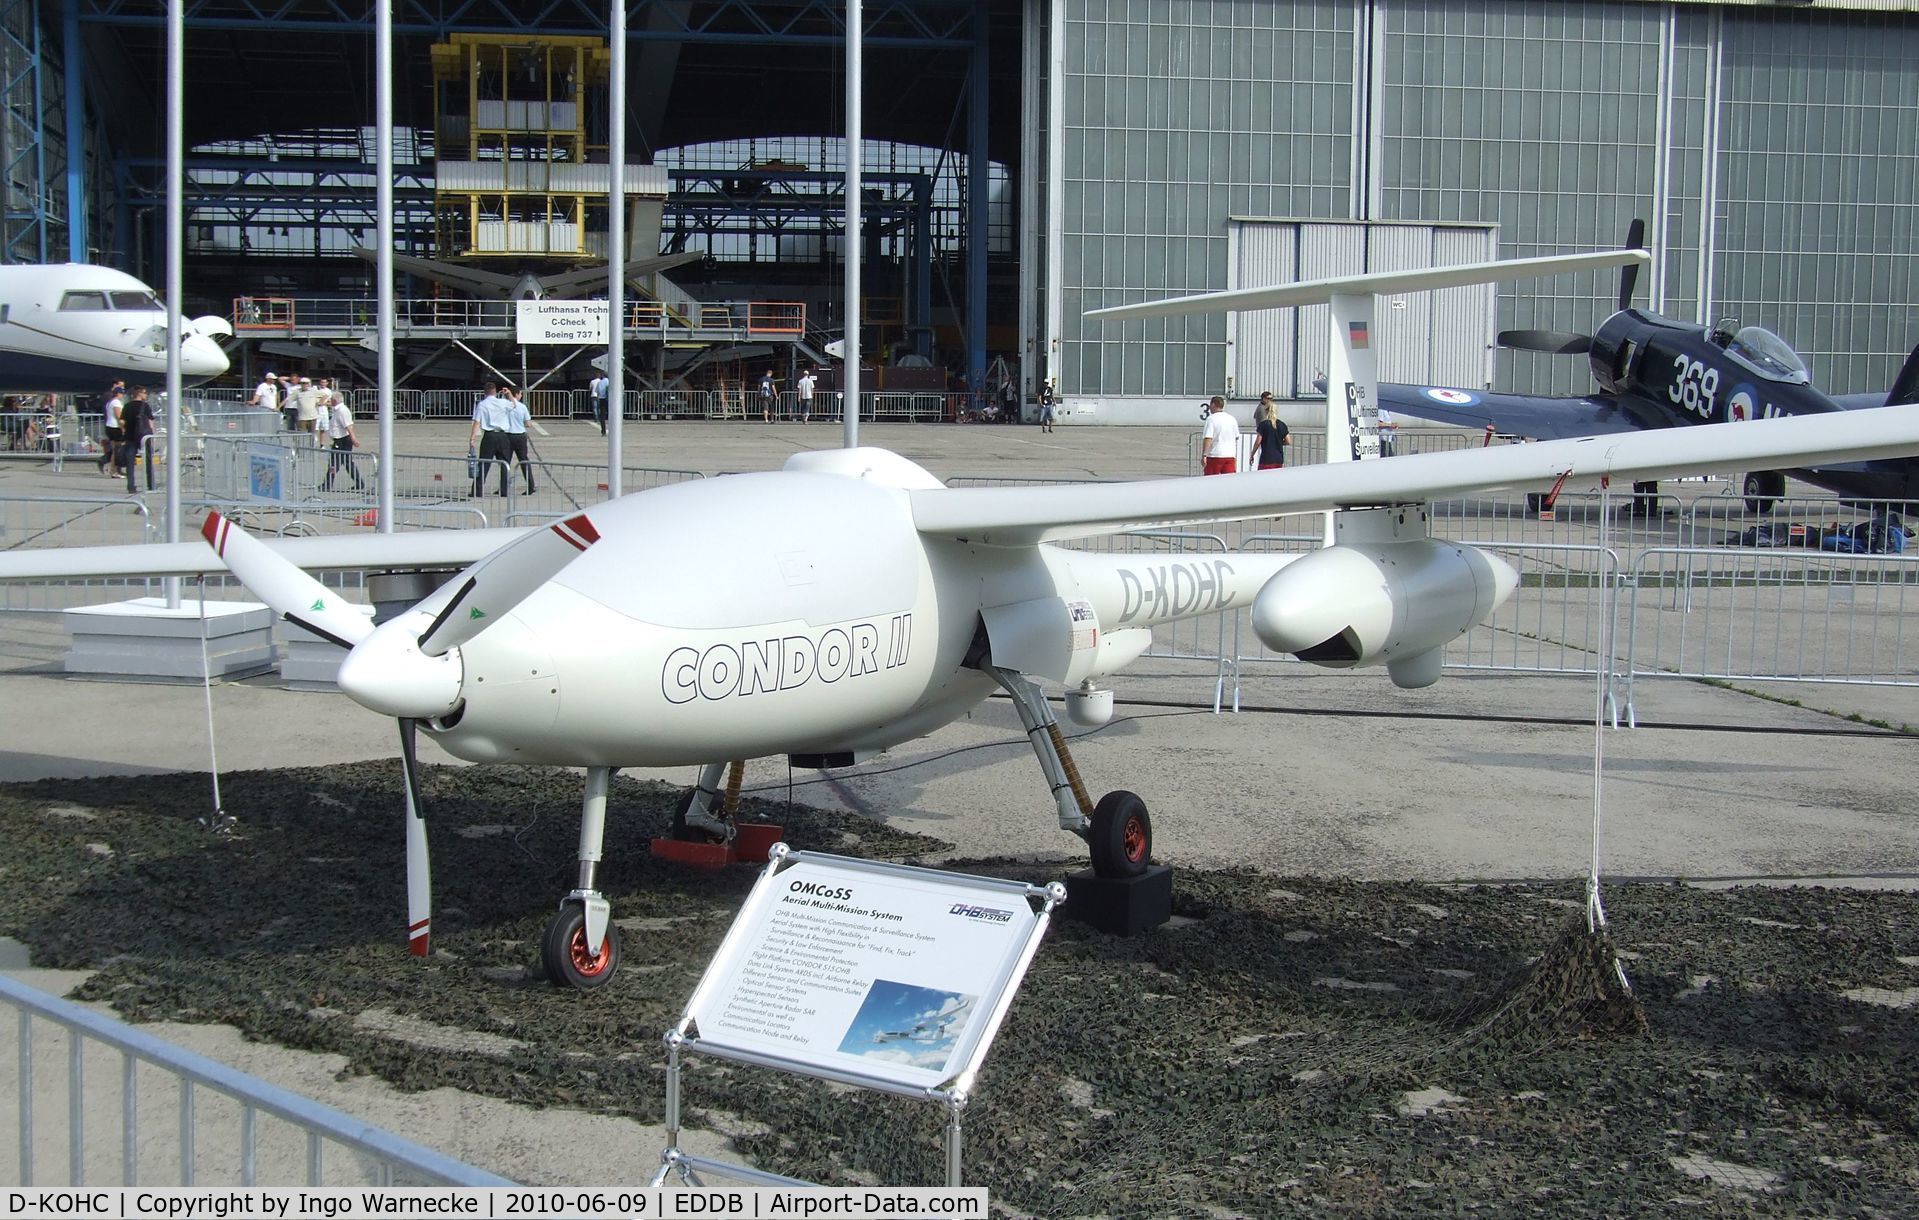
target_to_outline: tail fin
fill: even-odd
[[[1891,406],[1919,403],[1919,346],[1915,346],[1894,382],[1884,405]]]

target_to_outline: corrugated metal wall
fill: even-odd
[[[1834,393],[1884,389],[1919,331],[1919,14],[1834,5],[1792,6],[1478,0],[1060,0],[1066,7],[1062,391],[1095,396],[1204,396],[1231,369],[1237,393],[1312,379],[1314,350],[1284,351],[1286,323],[1242,324],[1230,353],[1223,319],[1087,324],[1082,309],[1243,284],[1264,252],[1232,245],[1233,216],[1301,218],[1333,225],[1299,246],[1297,276],[1312,279],[1352,267],[1329,249],[1341,221],[1493,226],[1505,258],[1617,245],[1633,216],[1651,219],[1660,258],[1638,298],[1692,322],[1731,317],[1775,330],[1809,359],[1820,387]],[[1592,331],[1613,307],[1613,279],[1589,273],[1500,292],[1497,327]],[[1431,335],[1431,381],[1482,385],[1489,327],[1460,300],[1426,306],[1462,332]],[[1583,360],[1500,352],[1493,383],[1506,390],[1566,393],[1592,388]],[[1324,333],[1323,310],[1301,312],[1298,335]],[[1366,18],[1377,50],[1356,54],[1358,19]],[[1253,335],[1274,348],[1257,358],[1246,350]],[[1141,191],[1160,206],[1134,209]]]
[[[1369,225],[1248,219],[1232,222],[1235,271],[1229,289],[1356,274],[1485,261],[1495,257],[1496,237],[1490,229],[1423,225]],[[1483,387],[1495,289],[1483,285],[1387,299],[1375,314],[1375,346],[1381,378],[1388,381]],[[1236,315],[1229,325],[1229,385],[1237,397],[1252,397],[1264,389],[1299,397],[1313,394],[1312,380],[1328,366],[1329,308],[1322,305],[1296,310],[1274,310]]]

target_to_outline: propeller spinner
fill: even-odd
[[[405,792],[409,952],[426,956],[430,937],[431,890],[429,856],[415,747],[418,721],[446,715],[459,707],[465,667],[457,650],[501,616],[509,613],[600,537],[585,513],[524,536],[477,563],[396,618],[378,627],[297,565],[215,512],[208,515],[201,533],[244,585],[284,618],[349,650],[337,677],[341,690],[363,706],[394,717],[398,723]]]

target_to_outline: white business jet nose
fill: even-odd
[[[216,340],[210,336],[190,333],[182,336],[181,353],[181,368],[184,378],[205,379],[219,376],[227,372],[230,365],[229,359]]]
[[[458,648],[434,657],[421,652],[418,638],[423,625],[414,611],[382,625],[347,654],[340,667],[336,683],[345,694],[368,709],[398,718],[429,720],[452,712],[460,704],[464,667]]]

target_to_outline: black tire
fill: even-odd
[[[1766,473],[1752,473],[1745,476],[1742,489],[1745,504],[1748,510],[1757,515],[1768,514],[1773,507],[1778,495],[1773,486],[1774,476]]]
[[[1142,875],[1150,863],[1152,836],[1150,817],[1142,799],[1132,792],[1122,790],[1110,792],[1101,797],[1094,809],[1088,840],[1094,874],[1102,878],[1124,878]]]
[[[583,905],[569,901],[550,923],[542,939],[542,960],[548,978],[554,985],[579,990],[595,990],[608,984],[616,973],[621,955],[621,939],[618,927],[609,922],[600,953],[597,957],[590,955],[586,949],[585,915]]]

